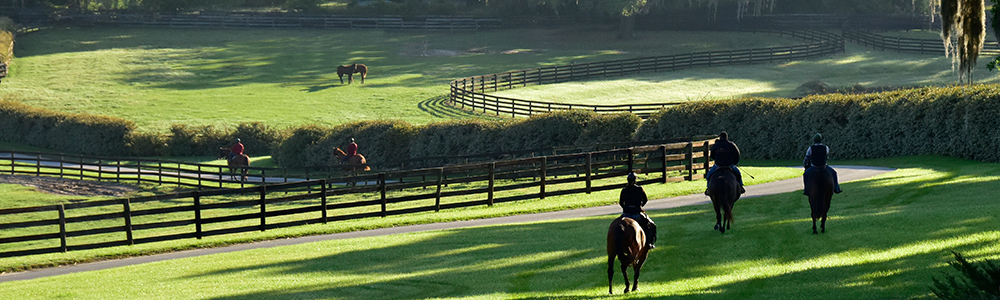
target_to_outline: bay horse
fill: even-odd
[[[348,166],[344,168],[347,171],[356,171],[360,169],[364,171],[369,171],[372,169],[366,165],[366,160],[364,156],[360,154],[357,154],[349,159],[345,164]],[[334,147],[334,152],[337,157],[337,162],[341,162],[347,154],[342,150],[338,147]]]
[[[739,184],[734,172],[728,167],[719,167],[712,175],[708,186],[709,194],[715,210],[717,223],[714,228],[722,233],[729,229],[733,219],[732,210],[735,203],[740,197]]]
[[[343,77],[345,74],[348,75],[349,80],[348,81],[349,84],[353,82],[353,74],[358,73],[361,75],[361,83],[364,84],[364,80],[366,77],[367,72],[367,68],[364,64],[360,64],[354,63],[355,64],[338,66],[337,71],[338,76],[340,79],[342,85],[343,83]]]
[[[806,170],[810,176],[803,176],[808,178],[808,182],[804,177],[805,192],[808,196],[811,210],[811,215],[813,223],[813,234],[818,234],[816,224],[817,219],[821,219],[821,230],[825,234],[825,224],[827,219],[827,215],[831,205],[831,201],[834,190],[834,180],[832,174],[825,168],[811,168]]]
[[[241,176],[240,181],[247,181],[247,177],[249,164],[249,158],[246,154],[242,154],[233,158],[234,159],[229,159],[229,154],[231,153],[231,149],[227,147],[219,147],[219,159],[226,159],[229,170],[231,180],[236,180],[235,172],[236,168],[241,169]]]
[[[613,294],[614,263],[616,258],[620,261],[620,268],[624,278],[625,284],[624,294],[630,292],[630,286],[627,270],[630,265],[633,269],[633,280],[631,286],[631,291],[636,291],[641,268],[645,261],[649,250],[646,240],[646,236],[642,228],[638,222],[630,218],[624,217],[617,217],[610,225],[608,230],[607,239],[608,268],[609,294]]]

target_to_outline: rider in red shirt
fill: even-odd
[[[239,138],[235,139],[236,144],[231,147],[230,160],[238,156],[243,156],[244,146]]]
[[[354,138],[350,138],[350,144],[346,147],[345,152],[346,156],[342,159],[342,163],[346,163],[350,158],[356,155],[357,155],[358,146],[355,142]]]

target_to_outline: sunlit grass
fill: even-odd
[[[990,193],[996,183],[960,181],[936,185],[926,185],[974,174],[998,176],[1000,165],[939,157],[913,157],[864,161],[870,164],[896,165],[902,169],[881,176],[845,184],[845,193],[835,196],[827,234],[812,235],[807,199],[798,192],[737,201],[734,227],[724,235],[710,229],[714,222],[710,206],[702,205],[651,212],[660,229],[659,247],[653,250],[641,277],[637,294],[621,297],[621,274],[615,273],[615,298],[789,299],[930,299],[930,278],[946,270],[951,251],[959,251],[973,259],[1000,259],[1000,232],[996,226],[1000,212]],[[567,220],[542,220],[530,223],[447,230],[320,242],[181,259],[112,269],[0,284],[0,292],[15,298],[147,299],[318,299],[431,299],[602,299],[607,293],[604,236],[611,215]],[[976,196],[955,199],[954,190],[968,191]]]

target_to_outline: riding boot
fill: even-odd
[[[831,174],[834,180],[834,192],[840,194],[842,191],[841,187],[840,189],[839,181],[837,173],[833,168],[828,166],[827,168]]]
[[[743,175],[739,172],[735,172],[737,176],[737,178],[739,185],[739,190],[740,194],[744,194],[746,191],[744,187],[742,176]]]
[[[650,249],[656,248],[655,243],[657,239],[657,231],[656,226],[650,219],[647,224],[647,243]]]

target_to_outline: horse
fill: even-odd
[[[355,64],[339,66],[338,65],[337,70],[338,77],[340,78],[341,84],[343,84],[343,75],[347,74],[349,78],[348,82],[349,84],[353,82],[353,74],[357,73],[361,73],[361,83],[364,84],[364,80],[366,77],[367,72],[367,68],[364,64],[360,64],[354,63]]]
[[[714,228],[722,233],[729,229],[733,219],[732,210],[735,203],[740,197],[739,184],[734,172],[728,167],[720,167],[711,176],[708,189],[716,214],[716,218],[717,222]]]
[[[235,173],[235,169],[241,169],[241,176],[240,181],[247,181],[247,176],[249,164],[249,157],[244,154],[234,157],[233,159],[229,159],[229,153],[231,153],[231,149],[227,147],[219,147],[219,159],[226,158],[231,180],[236,180]]]
[[[805,185],[806,193],[808,196],[811,209],[811,213],[813,224],[813,234],[818,234],[816,224],[817,219],[821,219],[821,230],[825,234],[825,224],[827,219],[827,215],[830,208],[835,183],[832,174],[825,168],[813,168],[812,171],[806,170],[811,173]]]
[[[357,154],[351,158],[344,164],[349,165],[344,169],[350,171],[357,171],[360,167],[364,167],[360,169],[364,171],[369,171],[372,169],[366,165],[366,160],[364,156],[360,154]],[[338,147],[334,147],[334,152],[337,157],[338,162],[344,161],[343,160],[346,155],[346,153]]]
[[[630,265],[633,269],[633,280],[631,286],[631,291],[636,291],[641,268],[647,257],[649,249],[646,243],[646,235],[639,223],[631,218],[623,217],[619,217],[612,221],[609,227],[607,237],[608,270],[609,294],[613,294],[614,263],[616,258],[620,261],[620,268],[624,278],[625,286],[623,293],[628,293],[630,285],[627,270]]]

